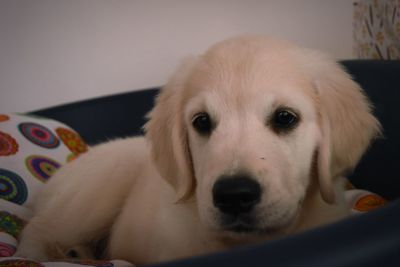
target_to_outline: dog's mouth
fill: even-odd
[[[238,236],[239,237],[248,237],[253,236],[253,237],[257,236],[261,237],[262,236],[272,236],[270,237],[278,236],[284,232],[285,231],[285,227],[261,227],[256,225],[243,223],[242,222],[238,222],[230,225],[225,225],[223,228],[225,231]]]
[[[220,219],[220,224],[224,230],[236,233],[251,234],[260,232],[260,230],[257,226],[255,217],[248,214],[230,215],[223,214]]]
[[[259,233],[260,231],[261,230],[257,228],[252,225],[249,225],[241,223],[236,223],[236,224],[225,227],[226,230],[232,232],[236,233],[249,234]]]

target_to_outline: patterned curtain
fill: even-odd
[[[354,54],[357,58],[364,59],[400,59],[400,0],[359,0],[354,2],[354,17],[353,21],[354,47]]]

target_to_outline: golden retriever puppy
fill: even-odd
[[[136,264],[146,264],[192,256],[279,237],[338,220],[349,213],[344,200],[342,175],[353,169],[373,138],[380,133],[380,124],[371,113],[371,106],[360,88],[340,66],[321,53],[296,47],[283,41],[260,37],[237,37],[214,45],[206,53],[183,64],[161,92],[145,126],[146,136],[113,141],[92,148],[90,152],[62,168],[46,185],[35,206],[35,215],[23,232],[17,255],[38,259],[64,257],[70,249],[78,248],[74,253],[79,255],[98,240],[107,237],[107,244],[103,257],[124,259]]]

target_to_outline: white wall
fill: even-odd
[[[180,59],[188,55],[201,53],[212,43],[237,34],[256,33],[282,37],[293,41],[301,45],[326,51],[337,58],[352,58],[352,1],[348,0],[205,0],[140,0],[134,1],[108,0],[0,0],[0,112],[27,111],[77,100],[164,84]]]

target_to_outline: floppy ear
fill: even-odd
[[[358,84],[354,82],[351,78],[338,64],[322,55],[318,55],[317,61],[309,63],[315,63],[313,67],[313,75],[314,84],[319,102],[320,120],[321,138],[319,143],[317,160],[319,184],[322,196],[325,201],[332,204],[335,200],[333,185],[333,179],[346,173],[353,170],[372,140],[376,137],[381,134],[381,126],[377,119],[372,115],[372,106]]]
[[[171,78],[165,87],[161,89],[161,93],[157,96],[154,107],[147,116],[149,120],[144,127],[146,133],[146,137],[150,143],[151,147],[151,155],[156,167],[160,174],[168,183],[172,185],[176,192],[178,201],[186,199],[191,195],[194,185],[194,175],[188,143],[187,136],[187,130],[184,125],[183,118],[183,92],[186,79],[194,63],[194,59],[190,61],[185,61]]]

